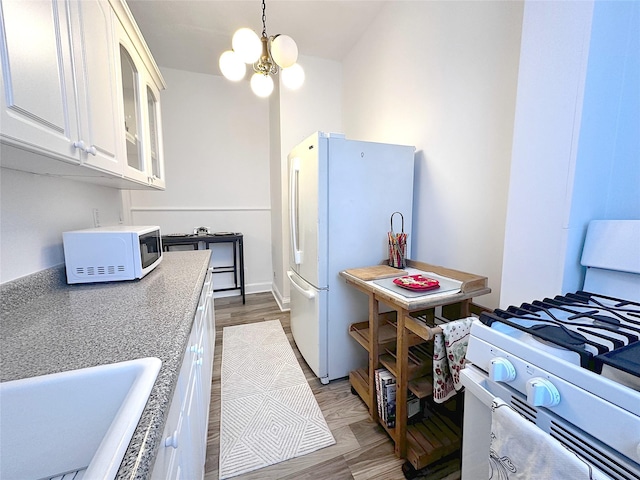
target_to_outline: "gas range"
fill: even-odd
[[[489,468],[484,450],[475,447],[484,437],[491,415],[489,407],[496,396],[506,402],[510,407],[609,478],[620,480],[640,480],[640,220],[595,220],[590,223],[585,239],[581,262],[586,269],[582,290],[537,300],[483,314],[472,323],[466,357],[467,363],[460,376],[466,389],[464,417],[462,479],[487,478]]]
[[[577,365],[634,389],[640,390],[640,307],[640,303],[618,298],[582,291],[523,304],[518,307],[512,306],[505,310],[498,309],[491,313],[482,314],[480,319],[484,324],[545,352],[550,355]]]
[[[465,376],[484,388],[494,396],[502,398],[518,412],[612,478],[623,480],[640,478],[640,394],[638,369],[640,346],[640,303],[582,291],[483,314],[472,325],[466,358]]]

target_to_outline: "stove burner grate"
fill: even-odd
[[[581,367],[600,373],[596,368],[594,361],[594,355],[589,351],[584,348],[584,344],[580,345],[575,345],[571,343],[560,342],[546,331],[542,329],[537,330],[519,324],[509,319],[515,315],[511,312],[496,309],[493,313],[485,312],[481,313],[479,320],[486,325],[490,327],[496,322],[504,324],[550,343],[574,352],[578,354]]]
[[[480,321],[491,328],[495,321],[529,334],[533,338],[545,344],[571,351],[578,354],[582,367],[600,374],[604,364],[611,364],[618,356],[615,352],[622,351],[640,352],[640,346],[630,347],[630,345],[640,344],[640,316],[640,303],[623,300],[583,291],[521,304],[519,307],[511,306],[505,310],[497,309],[490,313],[486,312],[480,315]]]
[[[589,335],[593,340],[585,342],[596,348],[600,354],[610,350],[606,342],[612,343],[614,349],[639,340],[640,329],[624,324],[624,330],[609,322],[603,322],[599,315],[596,315],[597,311],[579,312],[568,308],[554,300],[546,299],[542,301],[535,301],[531,304],[525,303],[519,309],[527,313],[517,318],[524,318],[529,315],[533,315],[537,318],[555,324],[574,328]],[[568,312],[574,314],[565,319],[559,318],[553,313],[552,309]],[[626,337],[626,342],[621,339],[616,337]],[[543,312],[546,316],[539,314]]]
[[[570,344],[574,346],[583,348],[587,340],[584,336],[576,332],[574,332],[566,328],[567,327],[545,324],[539,324],[529,327],[530,331],[538,333],[541,332],[545,332],[548,337],[553,339],[553,344],[558,345]]]
[[[617,328],[621,325],[622,321],[617,318],[613,318],[605,315],[594,314],[590,316],[594,319],[594,324],[613,326]],[[570,319],[574,319],[571,316]]]

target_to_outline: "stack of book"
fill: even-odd
[[[380,419],[387,427],[391,428],[395,427],[395,407],[396,385],[396,378],[386,369],[377,369],[375,372],[375,378],[377,398],[378,415]]]
[[[396,378],[386,369],[382,368],[375,371],[375,379],[377,399],[378,415],[381,421],[389,428],[395,428],[396,410]],[[407,415],[409,420],[421,413],[421,408],[420,401],[412,392],[408,392],[407,401]]]

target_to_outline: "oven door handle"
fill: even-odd
[[[486,388],[488,378],[486,374],[479,372],[477,368],[470,365],[468,365],[460,371],[461,382],[465,387],[468,392],[472,394],[488,407],[490,406],[496,397]]]

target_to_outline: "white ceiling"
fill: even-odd
[[[128,0],[128,4],[158,65],[182,70],[219,75],[218,60],[222,52],[231,48],[231,38],[236,29],[249,26],[260,36],[262,31],[262,0]],[[344,1],[340,0],[266,0],[266,26],[268,35],[288,34],[296,41],[300,54],[341,61],[367,28],[386,2],[369,0]]]

